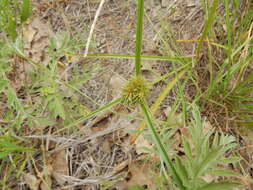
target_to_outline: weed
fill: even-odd
[[[17,32],[17,28],[18,24],[25,22],[30,16],[31,14],[31,4],[30,0],[23,0],[23,2],[12,0],[1,0],[0,3],[0,30],[2,30],[6,32],[11,38],[13,40],[15,40],[16,39],[18,34]]]

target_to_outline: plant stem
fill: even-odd
[[[136,76],[140,75],[141,71],[141,59],[142,41],[143,24],[144,10],[144,0],[138,0],[138,5],[137,16],[138,14],[137,23],[136,36],[136,40],[135,63]]]
[[[193,57],[189,56],[185,57],[179,57],[161,56],[157,56],[143,55],[142,54],[141,59],[152,60],[162,60],[174,62],[191,61]],[[124,59],[135,59],[136,57],[135,55],[121,54],[88,54],[87,57],[90,58],[107,58]],[[80,57],[84,57],[85,55],[86,54],[81,54],[69,53],[65,55],[67,55],[72,57],[76,56]]]
[[[171,160],[170,160],[168,155],[160,139],[159,135],[158,135],[152,122],[152,118],[149,107],[148,106],[146,102],[143,102],[141,105],[141,107],[143,111],[145,117],[149,128],[153,136],[154,141],[157,147],[159,152],[168,168],[169,168],[176,183],[179,186],[180,190],[186,190],[186,188],[184,187],[182,182]]]
[[[215,20],[217,9],[219,5],[219,0],[215,0],[213,1],[213,5],[210,9],[210,13],[209,11],[207,22],[206,20],[205,26],[203,30],[202,34],[199,40],[198,46],[196,51],[197,57],[198,59],[199,57],[199,55],[201,50],[203,46],[203,43],[208,34],[209,30],[210,31],[213,24]]]

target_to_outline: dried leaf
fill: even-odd
[[[57,182],[58,183],[61,185],[62,185],[66,182],[66,178],[62,177],[64,176],[68,176],[69,174],[69,170],[67,158],[65,149],[60,151],[52,155],[52,159],[53,159],[51,164],[52,166],[53,172],[52,170],[52,175]]]
[[[188,7],[199,6],[200,4],[200,2],[196,0],[187,0],[186,2]]]
[[[46,50],[49,44],[49,39],[52,35],[52,32],[49,25],[42,22],[39,17],[35,17],[28,25],[24,30],[24,35],[26,40],[25,43],[25,52],[30,58],[36,62],[44,62],[45,65],[48,62],[49,58],[46,52]]]
[[[117,75],[116,75],[112,76],[112,77],[110,81],[110,85],[112,90],[112,98],[115,99],[121,96],[121,91],[124,86],[126,82],[125,80]]]
[[[151,149],[153,145],[152,144],[148,142],[149,141],[142,136],[144,135],[140,135],[135,142],[136,149],[136,153],[139,154],[145,153],[149,153],[151,152],[147,150],[150,149]]]
[[[149,190],[150,189],[156,189],[156,185],[154,181],[154,177],[148,165],[141,165],[137,163],[133,163],[130,167],[129,169],[130,179],[124,183],[124,184],[126,188],[127,189],[132,186],[147,186]]]
[[[39,189],[42,190],[47,190],[51,189],[52,184],[52,180],[51,178],[53,170],[52,166],[50,165],[46,165],[43,167],[43,171],[37,175],[41,178],[41,183]]]
[[[29,27],[25,30],[24,31],[24,37],[26,41],[30,46],[31,44],[32,40],[33,42],[34,37],[37,32],[38,31],[33,28],[34,27]]]
[[[102,143],[101,148],[103,151],[109,153],[107,154],[111,153],[111,144],[108,139],[107,137],[105,140],[104,138],[104,141]]]
[[[39,187],[41,182],[40,180],[36,178],[37,177],[29,173],[25,173],[27,174],[24,174],[24,178],[25,182],[29,187],[31,190],[39,190]]]

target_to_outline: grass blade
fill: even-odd
[[[233,182],[219,182],[217,183],[210,183],[202,187],[197,189],[198,190],[230,190],[241,185],[241,184]]]
[[[176,183],[179,187],[182,190],[186,190],[181,179],[174,166],[174,165],[171,160],[170,160],[168,155],[161,141],[159,136],[156,131],[153,124],[151,115],[150,111],[146,102],[143,102],[141,105],[142,110],[144,114],[146,120],[149,128],[153,136],[154,141],[160,154],[168,168],[169,168]]]
[[[16,29],[17,27],[17,22],[15,18],[10,18],[8,25],[7,23],[6,31],[10,36],[13,41],[16,39],[18,34]]]
[[[31,15],[32,12],[30,0],[23,0],[23,6],[21,12],[21,21],[22,23],[26,21]]]
[[[152,60],[171,61],[176,62],[189,61],[193,58],[191,57],[179,57],[161,56],[155,56],[143,55],[142,54],[141,59]],[[135,59],[136,56],[135,55],[119,54],[89,54],[85,57],[90,58],[106,58],[123,59]],[[86,55],[82,54],[78,54],[70,53],[66,55],[69,56],[73,57],[74,56],[83,57]]]
[[[234,177],[238,177],[242,176],[242,175],[233,171],[228,170],[224,170],[221,169],[217,170],[213,170],[209,173],[212,175],[221,176]]]
[[[204,30],[200,38],[197,49],[197,57],[199,57],[200,50],[202,49],[203,45],[203,43],[205,39],[208,34],[209,30],[210,30],[213,23],[215,19],[216,15],[216,11],[218,7],[219,3],[219,0],[214,0],[213,2],[213,6],[212,6],[208,16],[208,19],[205,25]]]
[[[185,186],[189,186],[188,181],[189,181],[188,177],[188,173],[186,169],[185,164],[184,166],[179,156],[176,156],[175,159],[175,163],[176,169],[178,173],[178,174],[182,180],[182,182]]]

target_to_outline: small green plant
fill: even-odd
[[[0,130],[0,136],[1,134],[0,141],[0,178],[1,176],[0,185],[0,189],[4,189],[8,187],[8,179],[11,178],[15,177],[19,178],[21,173],[23,172],[24,168],[27,163],[27,157],[31,154],[35,152],[36,150],[27,145],[25,147],[23,144],[24,142],[7,134],[5,135],[4,136]]]
[[[217,182],[209,182],[205,181],[203,177],[207,175],[216,176],[239,176],[241,175],[232,171],[221,169],[221,165],[226,165],[235,161],[239,161],[241,159],[238,157],[230,157],[224,156],[236,147],[235,138],[232,136],[221,134],[217,132],[215,133],[213,129],[204,129],[201,119],[200,114],[196,106],[194,106],[193,113],[194,118],[192,121],[193,126],[189,128],[189,132],[190,136],[182,136],[184,153],[186,154],[186,158],[181,158],[175,154],[175,167],[186,189],[197,190],[220,189],[231,189],[240,185],[239,183],[225,181]]]
[[[20,177],[20,173],[23,171],[24,167],[27,162],[27,155],[34,153],[35,151],[28,142],[24,146],[24,141],[18,138],[13,137],[16,136],[22,136],[23,132],[22,130],[23,121],[29,117],[24,106],[23,106],[22,101],[18,96],[15,89],[12,85],[11,81],[9,80],[8,75],[13,69],[11,65],[13,52],[9,45],[4,41],[0,40],[0,63],[0,98],[1,106],[4,106],[4,112],[2,109],[0,112],[0,170],[0,188],[5,190],[8,186],[8,181],[11,177],[15,176]]]
[[[15,40],[16,39],[18,34],[17,31],[17,26],[22,23],[26,21],[30,16],[32,13],[31,4],[30,0],[16,1],[18,0],[0,0],[0,31],[3,31],[7,33],[7,35],[9,35],[12,40]]]
[[[21,145],[17,145],[21,143],[22,142],[10,136],[5,136],[7,135],[0,137],[0,159],[4,159],[5,158],[9,155],[13,155],[18,156],[18,154],[22,154],[26,152],[34,152],[35,150],[31,148],[26,147]]]

